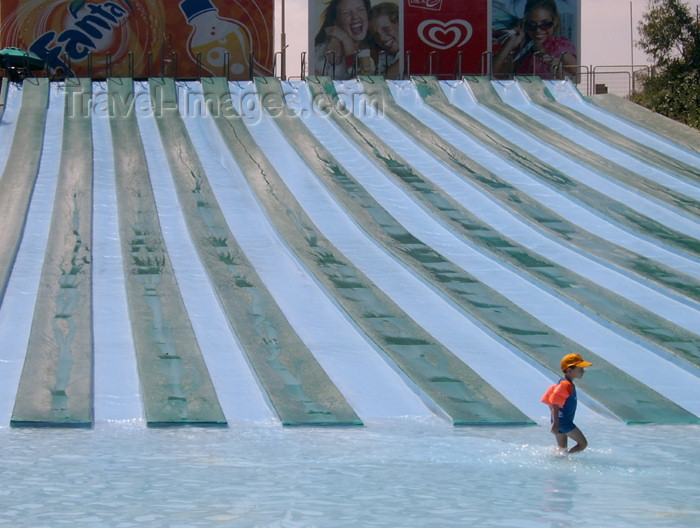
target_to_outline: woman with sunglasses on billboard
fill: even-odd
[[[523,19],[520,24],[509,32],[509,36],[494,55],[493,62],[493,72],[496,77],[503,77],[511,74],[536,75],[546,79],[562,78],[566,75],[577,75],[577,56],[575,47],[570,40],[557,34],[561,27],[561,21],[555,0],[529,0],[526,5]]]

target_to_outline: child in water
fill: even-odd
[[[561,360],[561,366],[564,376],[557,384],[550,386],[541,401],[550,406],[552,427],[551,431],[555,436],[559,449],[566,452],[569,437],[577,443],[567,452],[571,454],[582,451],[588,446],[586,438],[574,423],[574,419],[577,403],[576,389],[573,383],[574,379],[582,378],[584,374],[584,368],[592,366],[591,362],[584,361],[580,354],[568,354]]]

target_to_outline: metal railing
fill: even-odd
[[[654,74],[651,67],[644,65],[605,65],[589,66],[583,65],[567,66],[565,72],[562,64],[557,73],[557,77],[571,79],[586,96],[601,93],[613,93],[627,98],[639,88],[640,79],[649,77]],[[412,60],[416,56],[410,49],[404,52],[403,72],[399,73],[399,78],[408,79],[413,75],[430,75],[442,80],[460,79],[464,76],[480,75],[494,78],[492,71],[493,53],[485,52],[480,55],[480,72],[464,70],[462,52],[458,53],[452,71],[441,68],[441,56],[437,50],[428,54],[427,72],[417,72],[412,70]],[[126,75],[133,78],[136,70],[134,52],[128,52],[126,71],[123,65],[115,70],[111,53],[100,56],[88,53],[86,61],[87,77],[97,79],[107,77]],[[154,67],[153,52],[146,54],[145,70],[148,77],[158,76],[179,78],[178,54],[174,52],[160,54],[159,66]],[[324,56],[323,68],[334,80],[336,76],[336,53],[331,51]],[[44,74],[54,80],[75,76],[70,59],[65,57],[67,72],[49,72],[47,67]],[[384,53],[379,56],[373,74],[382,76],[388,68],[388,55]],[[307,60],[307,52],[302,52],[300,62],[301,74],[292,78],[304,80],[308,74],[307,70],[310,66]],[[225,52],[220,75],[231,81],[230,54]],[[203,76],[202,54],[198,53],[195,58],[195,72],[198,79]],[[254,78],[255,58],[251,50],[248,62],[248,79]],[[276,52],[273,57],[272,75],[276,75],[278,56],[281,52]],[[512,74],[499,76],[499,79],[511,79],[517,76]],[[97,61],[101,63],[97,69],[95,65]],[[529,76],[536,72],[533,65],[533,71]],[[383,61],[384,69],[380,68]]]
[[[649,77],[652,75],[652,67],[645,65],[641,66],[637,65],[613,65],[611,66],[596,66],[591,68],[591,84],[593,93],[599,93],[604,90],[608,92],[623,96],[628,96],[636,92],[639,88],[639,84],[638,80],[640,76]]]

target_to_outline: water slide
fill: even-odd
[[[415,152],[416,150],[416,145],[406,141],[406,138],[401,136],[401,131],[397,130],[385,129],[380,131],[376,136],[370,137],[366,135],[364,143],[361,141],[357,142],[366,145],[372,144],[372,149],[376,150],[379,149],[378,144],[384,139],[388,142],[395,144],[397,149],[400,149],[403,145],[408,153]],[[415,137],[425,138],[429,135],[429,131],[423,130],[420,129],[420,123],[412,122],[410,128],[414,133]],[[381,129],[382,125],[387,123],[386,121],[373,119],[371,117],[365,120],[371,126],[375,126]],[[360,174],[366,175],[367,185],[372,185],[372,182],[375,176],[372,174],[368,174],[367,169],[363,167],[362,169],[358,169]],[[506,246],[506,244],[502,242],[498,244],[495,243],[498,239],[493,236],[493,233],[484,239],[488,239],[493,246]],[[416,108],[411,108],[409,113],[412,116],[418,115],[420,109]],[[517,344],[520,350],[528,350],[528,345],[521,342]],[[541,351],[530,349],[531,355],[540,357]],[[410,178],[414,183],[418,176],[414,171],[410,174]],[[408,216],[406,222],[416,218],[416,214],[411,212]],[[483,276],[484,280],[489,280],[491,273],[485,273]],[[493,269],[493,265],[485,265],[484,269],[491,271]],[[357,158],[357,154],[348,154],[350,160]],[[477,227],[472,223],[470,226],[470,230],[474,231]],[[412,159],[412,166],[414,169],[418,166]],[[392,164],[396,167],[397,161],[396,160],[392,160]],[[395,192],[390,192],[394,200],[395,198]],[[694,340],[697,341],[691,336],[689,336],[690,342]],[[378,156],[382,159],[386,159],[386,156]],[[536,301],[536,304],[541,303],[546,301]],[[357,128],[357,124],[353,124],[353,128]],[[349,87],[348,90],[352,92],[353,88]],[[410,127],[404,127],[404,130],[408,130]],[[500,274],[496,276],[500,279],[502,278]],[[522,289],[524,287],[519,285],[518,289]],[[558,313],[558,312],[552,309],[552,313]],[[609,389],[606,388],[605,392],[609,393]],[[445,210],[444,203],[441,209]],[[524,333],[521,327],[520,334]],[[425,174],[428,174],[429,169],[427,169]],[[348,161],[348,165],[353,162],[352,161]],[[448,247],[445,251],[451,251]],[[524,297],[529,296],[525,292]],[[542,345],[539,346],[540,350],[542,350]],[[521,324],[523,324],[523,319],[521,318]],[[523,302],[528,302],[525,298]],[[503,325],[499,326],[503,330]],[[547,361],[542,358],[544,363]],[[449,245],[453,246],[454,242]],[[354,93],[358,93],[356,89]],[[549,346],[552,346],[550,341]],[[424,187],[423,183],[420,184]],[[500,333],[505,334],[505,332]]]
[[[425,77],[388,85],[377,77],[335,84],[323,77],[292,83],[261,77],[249,83],[226,83],[222,78],[176,83],[173,79],[4,83],[0,152],[4,258],[0,335],[2,342],[0,412],[13,426],[93,426],[103,420],[141,420],[149,426],[188,425],[223,426],[232,421],[275,421],[285,425],[359,426],[373,420],[414,418],[463,425],[526,425],[544,421],[547,411],[538,398],[558,376],[558,359],[576,351],[596,364],[579,384],[581,412],[630,423],[698,423],[700,358],[697,151],[690,131],[677,143],[634,122],[580,96],[571,85],[531,80],[511,86],[478,78],[446,83]]]

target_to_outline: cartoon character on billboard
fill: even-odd
[[[250,63],[253,56],[253,74],[270,75],[273,64],[273,20],[274,0],[178,0],[179,9],[171,9],[176,3],[156,0],[2,0],[2,19],[0,29],[0,42],[5,46],[17,46],[32,52],[44,61],[51,73],[62,72],[69,76],[91,76],[97,78],[114,75],[150,76],[154,74],[188,76],[202,73],[244,80],[250,75]]]
[[[506,77],[514,74],[537,75],[545,79],[561,78],[565,75],[576,75],[578,60],[576,48],[570,39],[560,34],[563,25],[556,0],[526,0],[522,17],[509,27],[505,24],[500,27],[494,26],[494,36],[500,45],[493,55],[493,72],[495,77]]]
[[[228,57],[230,73],[234,76],[240,76],[249,70],[251,43],[252,39],[247,28],[238,21],[221,17],[219,13],[210,0],[183,0],[179,6],[188,23],[192,28],[188,41],[187,51],[190,57],[194,62],[198,61],[211,75],[220,75]]]

